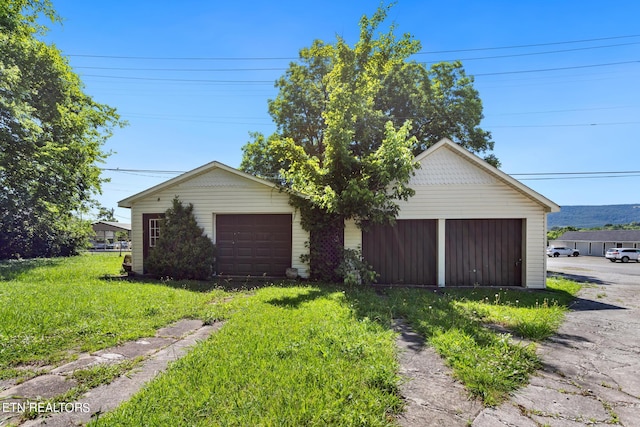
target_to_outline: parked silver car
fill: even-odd
[[[619,260],[625,264],[631,260],[635,260],[636,262],[640,262],[640,249],[630,248],[609,248],[604,256],[612,262]]]
[[[580,250],[566,247],[554,247],[552,246],[547,248],[546,253],[548,257],[571,256],[576,257],[580,255],[579,251]]]

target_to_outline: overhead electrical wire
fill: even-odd
[[[115,79],[133,80],[154,81],[188,82],[201,83],[237,84],[273,84],[273,80],[227,80],[205,79],[190,79],[168,78],[139,77],[127,76],[91,75],[93,74],[83,74],[82,77],[95,77]]]
[[[246,85],[260,86],[274,84],[274,80],[240,79],[204,79],[140,76],[107,75],[99,74],[82,74],[83,77],[137,81],[187,83],[235,86]],[[505,46],[419,52],[418,55],[468,52],[491,51],[563,45],[638,38],[640,34],[636,35],[626,35],[596,38]],[[121,71],[168,72],[232,72],[255,71],[283,71],[287,68],[268,67],[246,68],[242,67],[228,68],[193,68],[115,67],[77,66],[76,69]],[[144,60],[235,61],[243,61],[290,60],[299,58],[278,57],[160,57],[70,54],[66,56],[94,58]],[[538,73],[637,64],[640,60],[623,61],[560,67],[490,72],[484,73],[473,73],[474,77]],[[559,53],[564,52],[607,48],[639,44],[635,42],[609,44],[596,46],[577,47],[568,49],[552,50],[541,52],[515,53],[506,55],[469,58],[462,60],[490,59]],[[497,125],[489,127],[496,128],[544,128],[636,125],[640,122],[635,121],[610,123],[602,122],[538,125]],[[168,117],[162,120],[179,120],[176,118]],[[155,117],[140,117],[151,119]],[[206,119],[197,121],[211,121]],[[195,120],[191,118],[182,120]]]
[[[515,176],[538,176],[561,175],[592,175],[615,174],[640,174],[640,170],[635,171],[600,171],[578,172],[543,172],[521,173],[512,173],[508,175]]]
[[[578,69],[600,67],[609,66],[630,64],[635,63],[640,63],[640,60],[633,60],[631,61],[626,61],[611,63],[595,64],[575,66],[563,67],[549,68],[543,69],[525,70],[505,71],[501,72],[479,73],[475,73],[473,77],[484,76],[500,75],[511,74],[518,74],[527,73],[542,72],[557,71],[574,69]]]
[[[236,84],[274,84],[273,80],[228,80],[206,79],[161,78],[151,77],[121,76],[100,75],[88,74],[82,74],[83,77],[92,77],[116,79],[129,80],[154,81],[186,82],[201,83]],[[632,61],[626,61],[610,63],[584,65],[541,69],[525,70],[519,70],[484,73],[476,73],[472,75],[475,77],[490,76],[497,75],[518,74],[557,71],[600,67],[631,64],[640,63],[640,60],[634,60]]]
[[[254,60],[258,61],[267,60],[295,60],[300,58],[294,57],[154,57],[138,56],[116,55],[69,54],[64,56],[75,57],[118,59],[151,60],[160,60],[215,61],[243,61]],[[449,50],[429,51],[418,52],[417,55],[466,52],[511,49],[535,47],[580,43],[628,38],[635,38],[640,37],[640,35],[627,35],[598,38],[542,43],[493,47],[473,48]]]
[[[640,170],[635,170],[631,171],[598,171],[576,172],[542,172],[520,173],[509,173],[508,175],[515,177],[519,180],[549,180],[572,179],[616,178],[625,177],[633,177],[640,176]],[[159,174],[167,174],[180,175],[188,171],[166,170],[140,169],[114,168],[100,168],[100,170],[105,171],[127,173],[150,174],[148,173]]]
[[[85,66],[76,66],[75,69],[90,69],[101,70],[124,71],[153,71],[186,72],[227,72],[250,71],[282,71],[288,69],[280,67],[258,68],[152,68],[146,67],[142,68],[132,67],[107,67]],[[492,56],[468,58],[459,58],[454,60],[466,61],[492,59],[540,55],[559,53],[607,48],[640,44],[640,42],[630,42],[632,43],[615,44],[611,45],[595,46],[539,52],[520,53],[515,54]],[[452,62],[454,59],[448,60],[439,60],[436,62]]]
[[[510,49],[521,48],[536,47],[566,44],[570,44],[617,39],[628,38],[635,38],[640,37],[640,34],[636,35],[630,35],[614,36],[599,38],[585,39],[566,41],[553,42],[530,44],[495,47],[473,48],[451,50],[447,50],[424,52],[425,54],[442,53],[450,53],[465,52],[478,51],[495,50]]]

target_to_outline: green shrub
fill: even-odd
[[[159,277],[166,277],[177,280],[187,279],[200,280],[205,280],[213,276],[216,248],[212,241],[203,233],[203,229],[199,227],[193,213],[193,205],[184,206],[177,196],[173,201],[173,206],[166,211],[164,219],[160,223],[160,235],[155,246],[150,252],[145,264],[145,269],[149,274]]]
[[[345,284],[350,285],[350,286],[363,284],[368,285],[372,284],[377,278],[379,276],[368,263],[364,260],[361,249],[359,247],[356,249],[343,249],[343,254],[341,262],[336,271],[339,276],[343,278]]]

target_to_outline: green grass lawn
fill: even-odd
[[[290,426],[309,425],[390,425],[402,405],[398,390],[399,381],[393,332],[378,322],[354,316],[346,294],[332,287],[274,287],[260,288],[252,298],[237,298],[230,304],[235,312],[220,331],[172,366],[170,370],[127,403],[98,421],[95,425],[140,425],[155,426],[178,425],[278,425]]]
[[[185,317],[201,318],[209,302],[225,295],[221,290],[209,293],[193,292],[150,283],[135,283],[104,278],[118,273],[123,259],[116,253],[90,254],[64,259],[43,259],[0,262],[0,379],[29,377],[37,373],[41,366],[59,363],[73,358],[78,351],[91,351],[146,336],[153,336],[158,328]]]
[[[434,347],[470,392],[492,406],[526,383],[539,364],[534,345],[513,340],[511,335],[536,342],[554,333],[579,285],[565,280],[550,279],[547,291],[484,288],[435,290],[391,288],[379,295],[372,288],[345,288],[321,285],[272,285],[245,292],[195,291],[181,288],[207,288],[211,284],[163,282],[140,283],[105,279],[105,275],[118,273],[121,260],[115,253],[71,258],[0,263],[0,378],[25,377],[45,372],[41,367],[69,359],[74,351],[95,349],[153,334],[156,329],[184,316],[206,320],[227,319],[224,327],[181,359],[121,407],[97,420],[97,425],[391,425],[402,410],[394,332],[390,329],[394,318],[403,318],[425,337],[427,344]]]

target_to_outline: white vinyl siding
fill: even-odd
[[[400,201],[399,219],[438,219],[438,236],[443,235],[447,219],[522,219],[524,226],[524,244],[523,253],[525,266],[523,283],[526,288],[544,288],[546,284],[546,230],[547,212],[560,209],[557,205],[501,172],[494,169],[449,141],[444,140],[416,158],[422,165],[408,185],[417,193],[407,201]],[[131,207],[133,258],[133,271],[142,272],[143,252],[143,233],[142,214],[163,213],[171,206],[173,198],[177,195],[183,203],[193,203],[196,220],[215,244],[215,214],[250,214],[292,213],[292,267],[297,268],[302,277],[308,277],[308,266],[300,262],[300,255],[307,253],[308,233],[300,226],[300,214],[289,205],[289,196],[261,181],[226,166],[214,162],[122,201],[120,206]],[[346,221],[344,235],[346,248],[359,248],[362,243],[362,234],[353,221]],[[438,247],[439,254],[445,253],[441,240]],[[443,268],[445,260],[439,258],[439,269]]]
[[[299,274],[303,277],[308,276],[308,267],[300,261],[300,255],[308,251],[304,244],[308,239],[308,233],[300,226],[300,214],[289,203],[289,195],[276,189],[242,177],[221,169],[214,169],[178,183],[172,186],[166,187],[133,201],[131,206],[133,271],[141,273],[143,269],[143,238],[142,215],[146,213],[162,213],[172,206],[173,199],[176,195],[185,205],[190,203],[194,204],[194,214],[199,226],[203,228],[206,235],[215,243],[215,214],[274,214],[292,213],[292,255],[291,266],[299,269]]]
[[[361,249],[362,237],[361,231],[353,220],[345,220],[344,239],[344,245],[345,249]]]
[[[421,167],[410,181],[409,186],[417,193],[407,201],[398,202],[400,209],[397,219],[523,219],[525,229],[523,254],[525,263],[523,285],[528,288],[544,288],[546,284],[546,212],[544,206],[519,189],[481,169],[446,146],[439,147],[437,152],[422,158]],[[345,245],[347,235],[355,235],[354,224],[345,224]],[[360,245],[362,240],[358,239],[350,238],[350,245]]]

